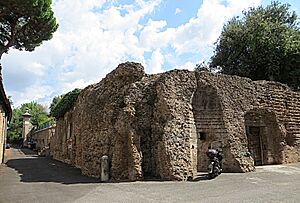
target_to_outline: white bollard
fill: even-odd
[[[109,179],[109,169],[108,156],[105,155],[101,157],[101,181],[107,182]]]

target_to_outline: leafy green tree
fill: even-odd
[[[19,108],[15,108],[17,109],[13,109],[12,118],[8,126],[7,136],[8,142],[13,143],[17,143],[21,141],[22,137],[22,113]]]
[[[19,141],[21,139],[22,135],[23,116],[22,116],[28,109],[28,111],[31,115],[31,121],[32,125],[37,126],[38,126],[52,119],[48,117],[45,107],[35,102],[31,102],[29,103],[25,103],[20,106],[21,107],[15,108],[13,110],[12,119],[8,126],[8,140],[11,142]]]
[[[37,46],[41,45],[42,41],[48,40],[52,38],[52,34],[57,30],[58,26],[51,7],[52,0],[1,0],[0,3],[0,61],[3,54],[8,52],[10,47],[20,50],[33,51]]]
[[[216,68],[221,68],[222,72],[226,74],[231,74],[248,77],[254,80],[273,80],[285,83],[291,87],[296,89],[300,87],[300,34],[297,19],[297,14],[293,11],[289,11],[289,5],[277,2],[273,2],[265,8],[261,6],[244,11],[242,18],[235,17],[228,22],[224,27],[220,37],[219,37],[214,55],[211,59],[211,67]]]
[[[47,112],[46,107],[42,106],[42,105],[35,102],[29,102],[31,103],[26,103],[21,105],[20,109],[22,113],[25,113],[27,109],[31,115],[31,121],[32,125],[37,126],[42,124],[48,121],[49,119]]]

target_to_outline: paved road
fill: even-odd
[[[213,180],[207,180],[204,174],[199,174],[195,181],[185,182],[157,181],[110,183],[100,183],[98,179],[85,177],[81,175],[79,170],[67,165],[49,158],[39,157],[27,150],[11,149],[7,151],[8,159],[6,165],[0,166],[0,202],[6,203],[13,202],[35,202],[39,203],[48,202],[76,202],[80,203],[85,202],[140,202],[144,203],[153,202],[239,202],[300,202],[300,164],[282,165],[258,167],[257,172],[244,174],[238,173],[225,173]]]

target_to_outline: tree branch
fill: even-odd
[[[0,13],[0,18],[8,14],[5,13]]]
[[[9,49],[9,47],[11,47],[14,43],[16,35],[16,29],[17,19],[15,19],[10,23],[11,25],[11,36],[8,42],[4,47],[5,51]]]
[[[2,8],[0,12],[0,18],[4,16],[9,15],[8,9],[6,9]]]

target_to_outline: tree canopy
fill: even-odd
[[[221,68],[221,71],[226,74],[231,74],[248,77],[254,80],[273,80],[285,83],[291,87],[296,89],[300,87],[300,34],[297,20],[297,16],[295,12],[289,10],[290,6],[287,4],[282,4],[278,2],[273,2],[265,8],[261,6],[244,11],[241,18],[235,17],[225,24],[221,34],[216,44],[216,49],[211,61],[211,67],[216,68]]]
[[[57,105],[61,100],[65,94],[61,94],[63,95],[56,96],[54,97],[50,105],[50,115],[53,115],[55,110],[55,108]]]
[[[32,125],[37,126],[41,125],[46,122],[50,120],[46,111],[46,107],[42,106],[42,105],[35,102],[31,102],[29,103],[25,103],[20,106],[21,107],[15,108],[14,107],[13,112],[12,119],[8,126],[8,140],[11,141],[16,141],[22,138],[22,130],[23,116],[22,116],[26,111],[27,109],[31,116],[31,121]]]
[[[10,47],[20,50],[33,51],[37,46],[41,45],[42,41],[48,40],[52,38],[52,34],[57,30],[58,26],[51,7],[52,0],[4,0],[0,2],[0,60],[3,54],[3,53],[7,53]]]

